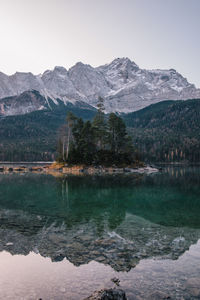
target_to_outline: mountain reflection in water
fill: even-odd
[[[150,176],[132,174],[128,175],[104,176],[73,176],[57,178],[48,175],[30,174],[0,174],[0,251],[6,250],[13,254],[21,254],[26,255],[32,251],[45,257],[49,257],[54,261],[61,261],[65,257],[76,266],[87,263],[94,260],[110,266],[117,271],[129,271],[136,266],[141,259],[153,257],[176,259],[200,239],[200,174],[198,168],[165,168],[163,173]]]

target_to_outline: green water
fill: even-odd
[[[137,296],[148,300],[150,291],[158,290],[169,294],[172,299],[192,299],[194,293],[187,286],[187,279],[192,276],[196,278],[200,276],[200,263],[196,265],[196,251],[192,250],[200,238],[200,167],[165,167],[163,171],[152,175],[133,174],[98,176],[69,176],[56,178],[50,175],[25,173],[21,174],[0,174],[0,263],[8,263],[5,267],[8,272],[7,276],[0,275],[0,298],[9,299],[36,299],[40,297],[44,299],[82,299],[87,296],[95,289],[103,285],[108,286],[113,275],[120,277],[121,283],[130,300]],[[31,264],[38,265],[37,269],[29,274],[26,267],[20,272],[24,276],[12,289],[7,279],[13,276],[15,267],[18,263],[18,254],[22,260],[21,265]],[[39,283],[31,277],[39,272],[40,276],[45,271],[53,281],[54,291],[50,289],[52,285],[43,279],[47,286],[38,287]],[[174,278],[178,278],[178,287],[174,287]],[[163,269],[163,272],[153,270],[158,263],[157,269]],[[185,266],[181,268],[180,260],[184,260]],[[147,281],[154,276],[154,284]],[[184,258],[189,252],[189,260]],[[140,282],[142,273],[143,287]],[[62,273],[65,279],[59,279]],[[39,266],[43,266],[42,273]],[[64,282],[60,288],[60,281]],[[58,273],[57,268],[62,268]]]
[[[176,168],[170,168],[169,171],[165,170],[161,173],[153,176],[135,175],[108,176],[106,177],[98,176],[94,177],[88,176],[83,177],[74,176],[62,178],[55,178],[51,176],[35,174],[18,174],[0,175],[0,207],[3,209],[20,210],[32,214],[38,214],[58,220],[63,219],[67,225],[72,226],[74,223],[92,219],[97,220],[105,215],[109,215],[110,223],[110,227],[113,228],[121,223],[125,217],[126,213],[130,213],[144,218],[155,223],[167,226],[185,226],[195,228],[200,228],[200,220],[199,216],[200,210],[200,172],[198,168],[190,168],[186,169]]]

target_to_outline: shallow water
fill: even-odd
[[[165,167],[162,173],[145,176],[133,174],[129,175],[87,176],[72,176],[55,178],[51,175],[23,173],[17,174],[0,174],[0,264],[1,268],[0,279],[0,299],[83,299],[97,289],[115,286],[110,279],[117,276],[120,280],[120,284],[130,299],[161,299],[161,292],[173,299],[193,299],[200,298],[200,287],[196,287],[200,276],[200,168],[190,167]]]

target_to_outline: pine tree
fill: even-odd
[[[112,151],[117,154],[121,152],[128,152],[132,149],[128,148],[130,147],[131,140],[130,139],[127,135],[126,128],[126,126],[124,122],[120,117],[113,113],[112,112],[109,116],[108,122],[109,136],[109,142],[111,151]]]
[[[74,125],[76,120],[77,120],[77,118],[73,113],[69,112],[68,112],[66,120],[67,120],[67,135],[66,152],[66,159],[67,161],[69,156],[70,142],[71,144],[73,140],[72,129]]]
[[[106,125],[104,111],[105,110],[104,103],[104,99],[101,97],[99,97],[97,105],[98,109],[98,111],[96,115],[93,120],[92,125],[95,131],[95,139],[97,147],[99,150],[103,150],[105,148],[106,140]]]
[[[83,159],[84,163],[88,164],[92,164],[95,158],[96,148],[94,141],[94,129],[92,126],[90,121],[88,121],[84,123],[84,126],[82,132],[82,147]]]

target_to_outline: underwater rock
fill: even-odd
[[[96,291],[93,294],[87,298],[83,299],[86,300],[127,300],[127,298],[125,292],[121,289],[102,289],[104,290]]]

